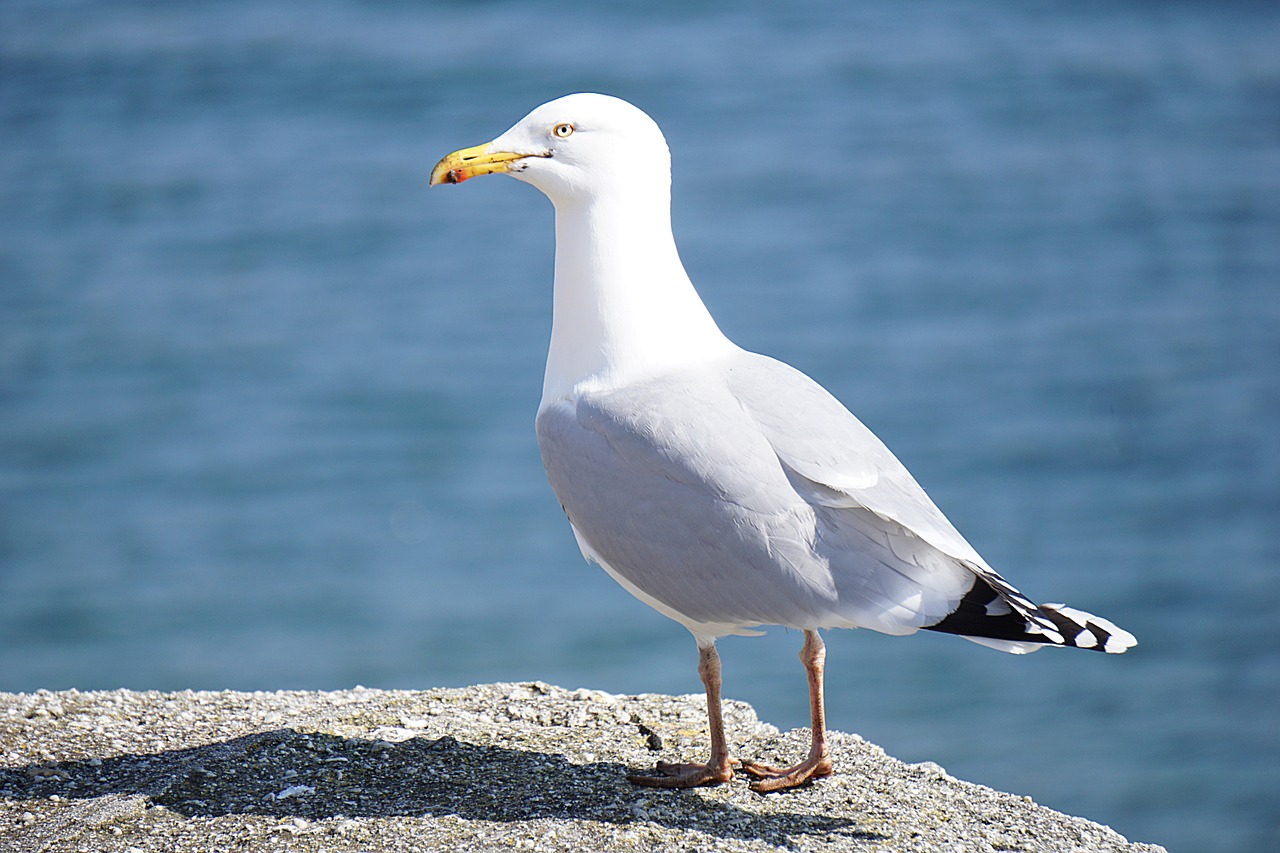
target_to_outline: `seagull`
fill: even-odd
[[[759,793],[789,789],[833,773],[822,700],[825,647],[819,629],[865,628],[900,636],[925,628],[1019,655],[1049,645],[1120,653],[1137,644],[1134,636],[1105,619],[1061,604],[1035,604],[990,567],[947,519],[888,448],[840,402],[806,374],[777,360],[739,348],[722,333],[696,291],[679,258],[670,221],[671,159],[663,133],[649,115],[625,101],[601,94],[571,94],[539,106],[494,141],[448,154],[433,168],[429,185],[456,184],[486,174],[506,174],[536,187],[555,207],[554,317],[535,432],[547,475],[585,558],[598,564],[628,592],[691,631],[699,651],[698,671],[706,692],[711,754],[707,763],[659,763],[652,772],[627,776],[636,785],[673,789],[725,783],[740,769]],[[809,755],[792,767],[778,768],[729,756],[721,711],[721,665],[714,641],[770,624],[803,631],[802,661],[808,676],[812,737]]]

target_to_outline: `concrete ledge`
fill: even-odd
[[[646,769],[657,760],[704,759],[705,721],[701,697],[621,696],[535,684],[496,684],[456,690],[235,693],[44,692],[0,696],[0,849],[20,851],[264,851],[572,850],[843,851],[1163,851],[1159,846],[1130,843],[1107,827],[1052,811],[1026,799],[954,779],[935,765],[906,765],[855,735],[833,733],[838,775],[793,792],[760,797],[742,782],[691,791],[638,790],[623,779],[627,768]],[[777,732],[743,703],[728,702],[725,720],[736,755],[787,764],[807,751],[807,731]]]

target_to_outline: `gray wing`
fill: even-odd
[[[743,353],[709,368],[545,406],[537,419],[539,443],[551,483],[586,550],[629,587],[689,626],[779,624],[797,627],[869,627],[889,633],[906,633],[944,618],[973,584],[973,574],[958,561],[906,527],[920,517],[964,543],[892,455],[834,399],[804,375],[764,357]],[[870,508],[851,497],[855,488],[885,496]],[[927,509],[913,508],[912,495],[924,500]],[[896,499],[901,518],[888,514]]]
[[[823,595],[824,579],[805,558],[804,515],[812,512],[795,496],[765,442],[724,389],[688,376],[545,406],[539,414],[537,428],[540,449],[550,482],[587,552],[626,581],[693,624],[788,624],[802,618]]]
[[[731,391],[753,418],[807,500],[829,507],[864,508],[894,523],[945,554],[989,569],[979,555],[954,527],[892,452],[830,393],[806,375],[787,364],[765,356],[745,352],[728,367],[727,378]]]
[[[958,596],[942,614],[931,609],[921,626],[935,626],[947,616],[943,630],[1000,638],[997,642],[978,641],[1008,651],[1026,652],[1045,642],[1064,643],[1061,621],[1045,611],[1058,612],[1058,606],[1037,606],[991,568],[946,518],[904,466],[875,435],[819,384],[789,365],[761,355],[743,352],[728,371],[730,389],[761,427],[799,494],[817,510],[827,529],[835,531],[831,544],[837,552],[848,539],[851,524],[860,533],[878,527],[895,552],[941,576],[960,568],[964,610],[955,614],[962,601]]]

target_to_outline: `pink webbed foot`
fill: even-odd
[[[804,761],[790,768],[778,768],[750,761],[741,761],[741,769],[756,779],[749,787],[758,793],[766,793],[798,787],[814,779],[830,776],[833,772],[833,764],[829,756],[823,753],[816,755],[812,755]]]
[[[627,781],[640,786],[660,788],[686,788],[717,785],[729,781],[733,776],[733,768],[731,764],[723,766],[695,763],[675,763],[658,762],[653,775],[636,774],[627,776]]]

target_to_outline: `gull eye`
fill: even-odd
[[[572,123],[561,123],[554,126],[552,132],[555,137],[563,139],[572,135],[575,129]]]

